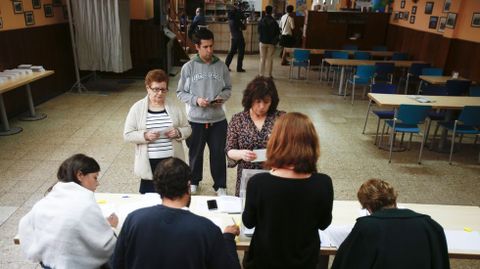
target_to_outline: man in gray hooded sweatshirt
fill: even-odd
[[[189,148],[189,163],[192,173],[191,192],[195,195],[199,183],[203,177],[203,158],[205,145],[208,144],[210,155],[210,170],[214,183],[213,187],[218,195],[226,195],[226,163],[225,150],[227,127],[227,123],[225,113],[222,107],[223,103],[231,96],[231,84],[230,75],[227,66],[213,54],[214,37],[212,32],[207,29],[199,29],[193,37],[193,41],[198,52],[196,56],[187,63],[183,65],[181,72],[181,77],[176,92],[179,99],[187,105],[187,115],[193,132],[187,141]]]

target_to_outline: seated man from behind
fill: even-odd
[[[331,269],[342,269],[353,268],[357,269],[378,268],[398,269],[402,268],[429,269],[441,269],[450,268],[446,238],[442,227],[427,215],[420,214],[408,209],[399,209],[396,202],[397,194],[393,188],[387,182],[377,179],[371,179],[362,184],[357,194],[358,199],[363,208],[367,209],[370,215],[358,218],[354,227],[337,252]]]
[[[170,158],[162,161],[157,165],[153,177],[154,185],[162,200],[162,205],[139,209],[129,214],[124,223],[110,264],[113,269],[120,268],[175,268],[196,269],[205,268],[220,269],[229,268],[240,269],[234,238],[239,234],[239,227],[235,225],[226,226],[223,236],[220,229],[208,219],[191,213],[187,208],[190,203],[190,181],[192,177],[190,167],[178,158]]]

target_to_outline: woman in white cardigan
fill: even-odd
[[[100,168],[98,164],[93,158],[80,154],[76,154],[63,162],[58,171],[57,176],[59,181],[53,186],[48,194],[34,205],[31,211],[20,220],[19,229],[20,247],[29,260],[40,263],[43,268],[93,269],[98,268],[107,262],[113,251],[116,243],[116,237],[112,228],[118,225],[118,217],[114,213],[106,219],[96,201],[93,193],[98,185],[97,179]]]
[[[145,78],[145,84],[147,92],[147,96],[137,102],[131,107],[126,119],[124,130],[124,140],[135,144],[135,152],[134,173],[141,178],[139,193],[155,192],[152,179],[155,168],[158,163],[165,158],[174,157],[184,160],[184,155],[182,141],[190,136],[191,132],[191,128],[186,117],[185,112],[176,105],[170,104],[165,100],[168,92],[168,75],[162,70],[156,69],[148,72]]]

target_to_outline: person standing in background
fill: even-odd
[[[294,20],[293,15],[294,17],[294,8],[292,5],[288,5],[286,9],[287,13],[282,16],[280,22],[281,32],[281,36],[280,44],[283,48],[287,47],[290,48],[294,46],[295,44],[295,40],[293,35],[293,31],[295,27]],[[282,65],[288,65],[288,61],[286,59],[286,54],[284,49],[282,49],[282,54],[281,52],[282,60]]]
[[[266,73],[268,77],[272,78],[273,55],[275,51],[275,46],[278,40],[280,33],[279,26],[275,19],[272,16],[273,7],[269,5],[265,9],[265,15],[258,24],[260,55],[260,60],[259,75],[264,77]]]
[[[193,20],[188,31],[188,36],[191,41],[194,33],[195,34],[197,30],[198,31],[201,26],[206,26],[206,21],[205,17],[203,13],[203,11],[200,7],[196,9],[196,15]]]
[[[214,36],[210,30],[206,29],[199,29],[195,35],[193,40],[198,54],[183,66],[181,70],[181,74],[176,93],[178,98],[187,105],[187,116],[193,132],[187,142],[189,149],[189,164],[192,170],[193,177],[191,184],[191,190],[192,194],[196,193],[199,182],[203,179],[203,160],[205,145],[208,144],[210,155],[210,169],[214,183],[213,187],[218,195],[226,195],[226,162],[225,149],[227,129],[227,124],[225,112],[222,106],[224,102],[230,98],[232,85],[231,86],[230,74],[226,65],[222,62],[213,54]]]
[[[231,46],[228,54],[226,58],[225,63],[229,69],[231,63],[234,55],[238,52],[237,61],[237,72],[247,72],[243,68],[243,61],[245,49],[245,42],[243,34],[243,30],[246,30],[245,19],[243,13],[240,9],[237,3],[232,7],[234,8],[228,13],[228,18],[229,26],[231,34]]]

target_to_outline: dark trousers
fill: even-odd
[[[243,69],[243,61],[245,49],[245,41],[243,37],[239,38],[232,38],[231,41],[231,47],[225,61],[225,64],[229,67],[234,55],[236,54],[238,49],[237,66],[237,70]]]
[[[156,192],[156,191],[154,187],[153,180],[145,179],[141,179],[141,181],[139,189],[139,193],[144,194],[150,192]],[[151,168],[152,174],[154,174],[155,169],[158,164],[161,161],[165,159],[165,158],[161,159],[149,159],[150,164]]]
[[[190,122],[192,130],[191,136],[187,140],[187,144],[189,148],[189,162],[193,178],[191,184],[197,186],[203,177],[203,159],[205,146],[207,143],[210,153],[210,170],[214,183],[213,187],[216,191],[219,188],[226,188],[226,163],[225,148],[226,144],[227,120],[223,120],[215,123],[198,123]]]

